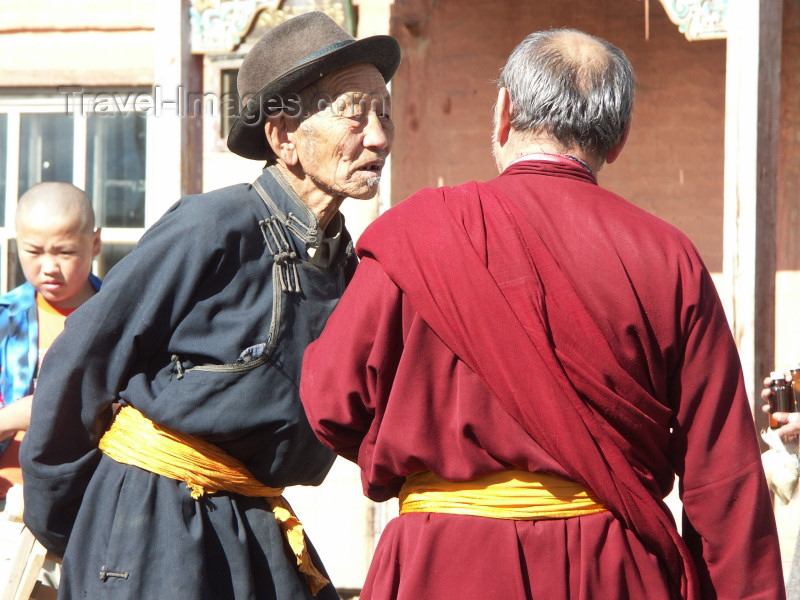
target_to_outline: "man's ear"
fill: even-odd
[[[97,227],[93,233],[92,240],[92,256],[95,257],[99,255],[101,251],[102,247],[101,236],[101,227]]]
[[[497,101],[495,107],[495,121],[494,142],[498,144],[501,148],[507,144],[511,128],[511,111],[512,105],[508,91],[504,86],[499,89]]]
[[[629,120],[625,127],[622,135],[620,139],[609,151],[606,157],[605,162],[606,164],[610,164],[614,162],[618,157],[621,152],[627,141],[630,130],[631,125],[631,121]]]
[[[278,157],[288,166],[294,166],[298,161],[297,153],[286,116],[282,113],[277,115],[268,117],[264,130],[267,141],[270,146]]]

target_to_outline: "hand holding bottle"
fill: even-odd
[[[790,372],[784,373],[779,371],[773,372],[764,381],[764,388],[760,394],[764,403],[762,410],[770,415],[770,427],[777,430],[778,435],[784,443],[798,443],[800,439],[800,415],[797,411],[796,397],[800,391],[800,365],[796,365]],[[798,378],[798,384],[793,384],[794,378]]]

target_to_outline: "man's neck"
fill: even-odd
[[[567,156],[585,164],[595,175],[600,169],[604,162],[576,147],[572,148],[566,148],[561,144],[544,137],[534,138],[515,136],[514,140],[510,138],[508,143],[497,152],[498,167],[502,173],[511,163],[524,156],[532,154],[545,154]]]
[[[298,173],[288,167],[279,160],[275,165],[287,183],[294,191],[300,199],[317,217],[321,231],[325,230],[338,211],[345,197],[340,195],[336,195],[323,187],[316,181],[303,172]]]

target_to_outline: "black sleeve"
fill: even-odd
[[[109,272],[100,291],[67,319],[64,330],[46,354],[35,392],[31,422],[19,454],[24,477],[25,523],[39,540],[52,552],[63,553],[83,495],[100,458],[97,446],[112,417],[111,406],[125,385],[132,366],[150,353],[163,352],[172,331],[191,306],[195,289],[213,272],[224,253],[215,243],[213,219],[198,219],[192,202],[180,201],[143,236],[135,249]]]

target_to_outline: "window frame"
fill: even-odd
[[[203,127],[213,137],[210,139],[206,138],[206,143],[213,152],[231,153],[227,145],[227,133],[222,131],[224,121],[222,112],[231,100],[227,98],[227,90],[223,89],[223,72],[231,70],[238,71],[242,65],[244,55],[224,56],[217,56],[207,55],[204,67],[204,76],[208,89],[215,90],[219,103],[218,110],[210,113],[204,113],[203,118],[208,124]],[[234,88],[231,92],[236,93],[236,101],[238,105],[238,111],[242,108],[234,82]]]
[[[0,113],[7,114],[6,139],[0,141],[6,143],[6,179],[4,224],[0,228],[0,293],[5,293],[10,289],[9,282],[12,270],[16,269],[16,257],[12,251],[11,241],[16,239],[14,223],[19,192],[21,114],[35,113],[70,114],[73,122],[73,145],[72,149],[73,165],[71,183],[82,189],[86,189],[86,176],[88,141],[88,115],[96,108],[91,104],[98,94],[118,94],[124,97],[131,94],[150,94],[153,88],[147,87],[104,88],[98,89],[81,86],[74,86],[56,90],[18,89],[0,94]],[[146,219],[143,227],[102,227],[102,240],[104,244],[135,244],[145,232],[148,224]],[[150,206],[154,202],[145,192],[144,203],[145,216],[161,207]],[[93,272],[100,273],[104,271],[102,254],[93,262]],[[146,132],[150,136],[152,123],[147,110],[140,110],[147,120]],[[79,111],[74,102],[78,92],[83,101]],[[123,113],[119,109],[108,112]],[[145,168],[145,182],[148,175]]]

